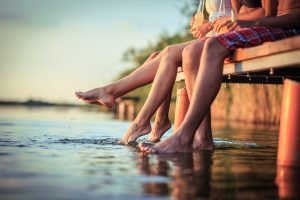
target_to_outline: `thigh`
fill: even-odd
[[[199,39],[196,39],[186,42],[173,45],[171,46],[173,46],[179,50],[183,51],[184,48],[190,45],[198,43],[200,40]]]
[[[207,38],[200,38],[202,39],[198,39],[192,43],[185,47],[185,50],[189,50],[194,51],[201,53],[201,51]]]

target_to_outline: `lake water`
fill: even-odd
[[[216,149],[213,153],[205,152],[190,154],[166,155],[143,155],[134,147],[123,146],[116,144],[131,123],[114,120],[111,115],[94,112],[83,111],[77,108],[37,108],[15,107],[0,107],[0,199],[122,199],[178,199],[182,200],[195,199],[278,199],[278,190],[275,182],[276,174],[276,162],[278,131],[274,129],[266,129],[243,126],[214,126],[213,135]],[[170,130],[165,136],[170,135]]]

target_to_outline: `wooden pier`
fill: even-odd
[[[223,75],[223,82],[228,83],[237,83],[278,84],[282,84],[284,79],[288,78],[289,79],[300,81],[300,36],[295,36],[289,38],[273,42],[267,42],[259,46],[249,48],[237,49],[233,55],[230,59],[230,63],[224,64]],[[179,68],[177,77],[177,81],[181,81],[184,80],[184,74],[181,67]]]
[[[139,100],[139,98],[137,97],[131,97],[125,96],[118,99],[115,113],[115,117],[121,120],[133,120],[135,119],[136,111],[136,105]]]
[[[291,100],[295,101],[300,95],[299,83],[300,81],[300,35],[277,41],[267,42],[258,46],[250,48],[237,49],[230,59],[229,63],[224,64],[223,73],[223,83],[272,84],[286,84],[293,85],[293,92],[289,92],[292,90],[289,86],[285,85],[288,91],[283,98],[282,107],[281,118],[281,134],[288,135],[282,131],[294,126],[292,133],[288,133],[290,138],[298,138],[300,141],[300,129],[298,125],[300,122],[298,110],[300,106],[300,102],[297,100],[291,105]],[[181,68],[179,68],[176,80],[179,81],[184,81],[184,73]],[[182,113],[175,112],[175,116],[183,118]],[[293,119],[286,122],[286,118]],[[187,105],[181,105],[186,108],[187,110]],[[284,144],[283,146],[288,145],[292,145],[290,144]],[[283,81],[286,79],[289,79],[289,81]],[[294,80],[298,82],[295,82],[290,81],[291,80]],[[286,123],[283,123],[283,118]],[[300,164],[300,157],[299,159],[299,166]],[[182,107],[181,110],[185,110]],[[290,124],[288,125],[282,125],[284,124]],[[283,140],[287,142],[287,139]]]
[[[237,49],[230,59],[230,63],[224,64],[223,73],[223,83],[272,84],[284,84],[281,113],[277,160],[277,174],[276,181],[278,188],[280,197],[294,198],[299,196],[300,158],[300,148],[299,144],[300,140],[300,81],[300,35],[289,38],[273,42],[268,42],[256,47],[241,49]],[[175,111],[175,118],[183,118],[185,113],[176,112],[182,110],[187,110],[188,106],[182,103],[182,107]],[[184,74],[181,67],[178,71],[177,81],[184,81]],[[185,102],[180,95],[178,102]]]

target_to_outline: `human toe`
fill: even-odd
[[[82,92],[75,92],[75,96],[81,99],[82,97]]]
[[[148,147],[146,151],[148,154],[154,154],[158,153],[158,151],[153,145],[152,147]]]
[[[148,144],[143,143],[139,143],[138,146],[139,149],[143,152],[147,152],[150,147],[150,145]]]

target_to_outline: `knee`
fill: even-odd
[[[202,52],[203,47],[203,43],[201,42],[197,43],[194,43],[185,47],[182,53],[182,57],[185,59],[189,60],[193,60],[200,57]]]
[[[229,51],[223,46],[220,43],[216,38],[213,37],[206,40],[204,47],[204,51],[209,55],[207,56],[211,56],[215,58],[220,58],[224,59],[229,55]]]
[[[163,50],[162,55],[164,58],[165,59],[176,62],[178,61],[178,49],[177,45],[171,45],[167,47]]]
[[[183,53],[182,51],[183,63],[183,70],[186,72],[195,70],[194,69],[194,68],[199,66],[199,61],[201,57],[202,52],[204,44],[201,42],[197,43],[195,43],[188,46],[184,48]]]

